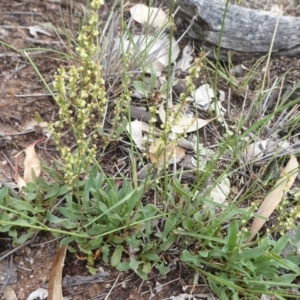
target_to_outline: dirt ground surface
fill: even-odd
[[[1,1],[0,16],[0,39],[10,47],[0,46],[0,183],[6,183],[12,187],[16,187],[14,176],[15,155],[32,143],[43,137],[42,128],[34,122],[38,114],[46,123],[56,119],[57,107],[42,81],[25,56],[13,50],[28,49],[27,53],[47,82],[51,83],[58,66],[63,63],[61,55],[54,52],[45,51],[45,48],[65,52],[70,51],[66,37],[61,33],[56,32],[53,28],[64,28],[69,35],[75,38],[83,15],[87,13],[84,0],[67,1],[15,0],[11,1]],[[167,299],[182,294],[189,294],[198,295],[196,299],[214,299],[206,285],[205,281],[197,287],[193,286],[193,273],[178,263],[174,263],[171,273],[165,279],[153,273],[148,282],[143,282],[135,273],[121,273],[100,262],[96,264],[99,271],[100,276],[92,278],[74,277],[75,276],[89,276],[84,261],[74,254],[67,253],[64,271],[64,295],[71,300],[112,299],[118,300],[127,299]],[[55,240],[50,234],[39,234],[34,240],[13,252],[10,238],[0,234],[0,299],[7,300],[25,300],[30,293],[40,288],[47,288],[47,281],[52,260],[58,248],[59,240]],[[281,57],[271,60],[269,82],[288,71],[286,84],[293,85],[300,81],[300,59],[293,57]],[[110,12],[110,1],[106,1],[100,12],[103,21]],[[285,1],[286,13],[299,14],[299,8],[294,5],[293,9]],[[39,154],[46,163],[50,163],[42,144],[38,150]],[[50,141],[48,151],[53,150],[53,156],[57,154]],[[3,273],[11,273],[10,277],[3,277]],[[253,61],[244,63],[251,66]],[[72,276],[74,280],[70,280],[68,276]],[[259,8],[256,4],[252,7]]]

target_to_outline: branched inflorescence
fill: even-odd
[[[70,185],[77,180],[80,175],[86,174],[93,160],[95,160],[97,149],[95,140],[98,136],[97,132],[102,125],[107,103],[105,85],[101,67],[96,55],[97,49],[97,37],[99,33],[97,29],[98,23],[98,11],[103,1],[101,0],[92,0],[91,7],[93,12],[87,24],[82,27],[82,30],[78,37],[78,47],[75,49],[78,56],[77,63],[69,67],[61,66],[55,76],[54,88],[57,93],[56,99],[59,109],[59,120],[50,126],[53,138],[61,153],[65,166],[65,170],[64,177],[66,181]],[[76,141],[77,145],[76,151],[72,152],[68,146],[62,146],[62,134],[61,132],[63,128],[71,129]],[[87,133],[88,129],[93,132],[89,134]]]

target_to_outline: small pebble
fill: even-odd
[[[4,160],[0,162],[2,163],[0,164],[3,166],[5,166],[9,163],[5,160]]]
[[[25,247],[25,251],[27,256],[30,256],[31,254],[31,248],[29,247]]]
[[[4,290],[3,295],[4,295],[4,299],[7,300],[18,300],[17,296],[13,289],[11,287],[7,286]]]
[[[11,156],[14,156],[19,152],[15,149],[13,149],[11,152]]]

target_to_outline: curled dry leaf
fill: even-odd
[[[33,177],[32,175],[34,171],[34,173],[37,178],[40,175],[41,171],[41,165],[40,160],[36,152],[35,151],[35,145],[45,139],[40,139],[32,144],[24,150],[23,150],[16,155],[15,156],[16,161],[15,174],[15,179],[20,190],[29,182],[33,182]],[[18,170],[18,156],[23,152],[25,152],[26,156],[24,162],[24,178],[21,177]]]
[[[47,298],[48,296],[48,290],[47,290],[43,288],[40,288],[36,290],[30,294],[26,300],[29,300],[42,299],[42,300]]]
[[[299,165],[295,156],[292,153],[290,159],[283,171],[280,177],[277,181],[273,190],[266,197],[261,205],[258,210],[259,215],[264,218],[268,218],[272,213],[285,196],[285,195],[289,190],[297,177]],[[260,218],[255,218],[253,222],[250,230],[251,234],[247,242],[250,242],[253,238],[258,232],[267,220]]]
[[[261,141],[255,142],[249,145],[246,149],[246,158],[248,162],[255,160],[257,160],[263,157],[265,152],[268,140],[265,140]]]
[[[182,148],[178,146],[175,142],[176,141],[171,141],[166,144],[161,140],[156,140],[149,148],[149,156],[151,163],[155,164],[159,166],[163,166],[166,158],[168,165],[181,161],[185,156],[185,149]]]
[[[214,202],[221,204],[224,203],[228,196],[230,192],[230,182],[228,178],[225,178],[213,188],[210,193],[210,197],[212,198]]]
[[[191,114],[187,115],[181,112],[178,112],[178,110],[183,108],[179,105],[174,106],[170,109],[174,112],[173,116],[174,115],[176,119],[175,121],[174,118],[171,114],[168,118],[171,125],[171,131],[174,133],[180,134],[185,133],[189,133],[197,130],[203,127],[213,120],[214,119],[205,120],[192,116]],[[159,114],[160,118],[163,123],[166,121],[166,114],[163,103],[162,102],[159,108]]]
[[[162,28],[167,25],[169,21],[168,17],[165,12],[161,9],[159,8],[149,7],[143,4],[135,4],[130,10],[131,15],[133,19],[137,22],[141,24],[145,24],[146,23],[152,25],[153,27]]]
[[[214,92],[212,88],[211,88],[209,84],[204,84],[200,86],[194,91],[193,97],[188,97],[188,100],[194,101],[197,106],[204,110],[208,110],[209,106],[209,105],[212,101],[214,97]]]
[[[146,125],[148,124],[143,122],[136,120],[132,122],[131,122],[126,125],[126,130],[129,134],[131,138],[134,142],[136,145],[138,149],[142,150],[145,148],[141,145],[143,145],[143,132],[142,128],[145,123]]]
[[[22,191],[23,187],[27,186],[26,185],[26,182],[25,181],[20,175],[18,171],[18,167],[16,165],[15,171],[15,175],[14,177],[17,183],[17,185],[20,191]]]
[[[161,136],[161,132],[160,130],[155,128],[150,128],[150,125],[144,122],[137,120],[131,122],[126,125],[126,131],[130,134],[132,139],[135,143],[137,147],[141,150],[145,150],[145,147],[143,146],[144,140],[143,136],[143,132],[149,133],[151,129],[155,136]]]
[[[26,132],[27,131],[35,131],[42,132],[48,139],[51,135],[50,130],[49,130],[47,122],[40,122],[38,123],[35,119],[31,119],[23,124],[20,128],[21,130]]]
[[[68,246],[62,246],[64,247],[60,247],[53,259],[50,271],[48,289],[49,291],[48,300],[63,300],[62,287],[62,273],[67,247]]]
[[[194,47],[193,47],[190,45],[186,45],[182,51],[182,57],[178,62],[177,67],[183,72],[187,71],[191,66],[192,62],[193,59],[192,54],[194,51]]]
[[[38,33],[41,33],[48,36],[52,36],[51,33],[41,27],[37,25],[33,26],[29,26],[28,28],[31,35],[34,36],[35,39],[38,39]]]
[[[24,162],[24,179],[26,183],[31,182],[33,182],[32,172],[34,172],[36,177],[38,177],[40,175],[41,171],[41,163],[39,158],[35,150],[35,144],[36,146],[37,142],[35,142],[25,149],[26,156]]]

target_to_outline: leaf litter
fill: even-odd
[[[149,7],[143,4],[137,4],[130,8],[130,12],[133,19],[137,22],[141,24],[148,24],[154,27],[160,28],[164,28],[169,22],[169,18],[166,14],[161,8]]]

